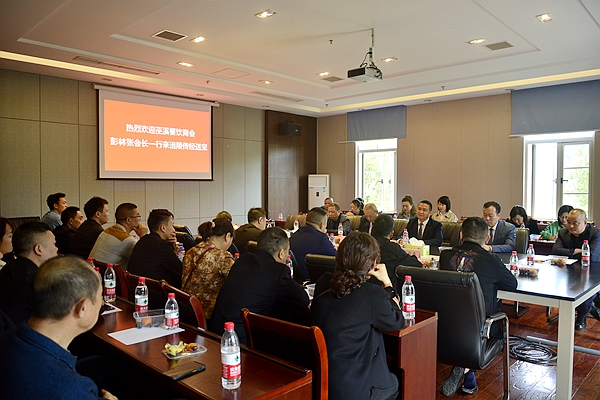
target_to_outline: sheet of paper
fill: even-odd
[[[107,303],[106,305],[105,303],[105,311],[100,315],[105,315],[118,312],[121,312],[122,310],[115,306]]]
[[[176,333],[185,331],[180,328],[172,330],[167,330],[162,327],[145,327],[143,328],[132,328],[116,332],[110,333],[108,335],[126,345],[134,344],[170,335]]]

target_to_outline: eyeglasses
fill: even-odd
[[[128,218],[141,218],[141,215],[140,214],[136,214],[138,215],[131,216]]]

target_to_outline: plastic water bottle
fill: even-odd
[[[107,268],[104,274],[104,301],[111,303],[116,301],[116,275],[113,268],[113,264],[107,264]]]
[[[535,253],[534,249],[533,244],[529,244],[529,246],[526,252],[527,258],[527,266],[529,267],[533,267],[534,263],[534,259]]]
[[[292,279],[294,275],[293,267],[293,264],[291,259],[291,255],[289,254],[288,254],[286,262],[286,265],[289,267],[291,274]]]
[[[403,232],[401,241],[403,246],[407,245],[409,242],[409,235],[407,229],[404,229]]]
[[[332,244],[335,244],[335,238],[333,233],[332,232],[329,236],[329,239]]]
[[[87,263],[94,269],[96,268],[94,263],[94,259],[92,257],[88,257],[87,259]]]
[[[225,322],[225,331],[221,339],[222,380],[222,387],[226,389],[237,389],[241,383],[241,358],[239,340],[235,331],[233,322]]]
[[[338,236],[343,236],[344,232],[343,231],[343,226],[342,222],[339,222],[337,232]]]
[[[279,221],[283,221],[283,214],[284,213],[280,212],[278,218]]]
[[[240,257],[239,253],[236,252],[234,255],[234,259],[236,260],[239,259],[239,255]]]
[[[588,240],[584,240],[583,242],[581,254],[581,263],[582,267],[589,267],[590,265],[590,261],[591,255]]]
[[[404,318],[408,320],[411,320],[415,318],[415,290],[414,286],[412,282],[412,277],[406,274],[404,283],[402,287],[402,310]]]
[[[148,310],[148,289],[145,283],[146,279],[145,277],[139,277],[137,285],[135,291],[135,308],[139,315],[143,315],[147,314]]]
[[[294,230],[295,231],[299,229],[299,222],[297,218],[294,221],[294,222],[293,226]]]
[[[512,251],[512,253],[510,257],[510,270],[513,275],[518,275],[519,272],[518,261],[517,251]]]
[[[179,328],[179,309],[177,301],[176,302],[174,293],[168,293],[168,299],[165,306],[165,328],[169,330]]]
[[[182,243],[177,243],[177,249],[176,253],[179,260],[183,262],[183,261],[185,254],[185,249]]]

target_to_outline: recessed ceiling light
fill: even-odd
[[[331,74],[330,72],[324,71],[326,72],[322,72],[318,73],[319,74],[317,75],[322,77],[327,76]]]
[[[205,41],[206,39],[205,37],[199,36],[197,37],[196,37],[190,40],[191,41],[195,43],[199,43]]]
[[[194,64],[182,61],[181,61],[176,64],[178,64],[185,67],[193,67],[194,65]]]
[[[538,15],[535,17],[543,23],[548,22],[553,20],[549,13],[545,13],[545,14]]]
[[[471,40],[466,43],[470,44],[479,44],[485,42],[486,40],[482,38],[477,39]]]
[[[392,62],[397,60],[397,57],[388,57],[381,60],[382,61],[387,63]]]
[[[272,16],[277,13],[276,12],[272,10],[268,9],[267,10],[260,12],[254,15],[260,18],[267,18]]]
[[[272,81],[266,80],[260,80],[260,82],[268,85],[273,83]]]

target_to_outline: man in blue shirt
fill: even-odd
[[[102,288],[98,274],[79,257],[66,256],[53,258],[42,264],[34,278],[33,287],[34,298],[32,316],[27,323],[21,324],[18,328],[5,332],[0,338],[0,352],[3,356],[3,361],[0,365],[0,399],[71,399],[75,400],[104,398],[109,399],[117,398],[103,389],[99,395],[97,385],[90,379],[79,374],[76,370],[76,358],[67,349],[72,340],[78,335],[91,329],[97,321],[100,309],[103,305]]]

